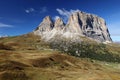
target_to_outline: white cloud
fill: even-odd
[[[10,28],[14,26],[12,25],[2,23],[0,23],[0,28]]]
[[[61,17],[58,16],[56,16],[55,15],[54,20],[56,20]]]
[[[44,13],[48,11],[47,8],[48,7],[43,7],[41,8],[40,9],[40,13]]]
[[[57,8],[56,10],[57,10],[60,15],[68,17],[75,12],[79,12],[81,10],[76,9],[78,10],[72,10],[72,9],[69,11],[65,10],[64,8],[62,9]]]
[[[25,10],[26,13],[30,13],[30,11],[29,10]]]
[[[62,17],[65,22],[68,20],[69,16],[75,12],[79,12],[80,10],[79,9],[75,10],[72,10],[72,9],[69,11],[65,10],[64,8],[62,9],[57,8],[56,10]]]
[[[34,13],[32,12],[40,13],[44,13],[48,11],[47,8],[48,7],[41,7],[41,8],[37,10],[38,9],[30,8],[26,9],[25,12],[28,13]]]
[[[70,12],[64,9],[56,9],[60,15],[68,17],[72,14]]]
[[[35,12],[35,9],[33,8],[28,8],[30,9],[26,9],[25,12],[28,13]]]

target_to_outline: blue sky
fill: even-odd
[[[66,14],[59,14],[60,12],[60,10],[64,12],[68,12],[73,10],[77,10],[78,9],[85,12],[95,14],[105,19],[113,41],[120,41],[120,0],[0,0],[0,35],[9,35],[11,36],[24,34],[32,31],[35,29],[46,15],[50,15],[52,18],[56,18],[54,17],[57,16],[65,17]]]

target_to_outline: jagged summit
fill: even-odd
[[[101,42],[112,42],[108,29],[106,26],[106,24],[103,18],[99,17],[95,15],[86,13],[81,11],[77,11],[73,13],[69,16],[68,22],[65,24],[61,18],[57,18],[54,23],[51,18],[50,17],[50,16],[45,17],[43,20],[34,32],[34,34],[39,35],[45,39],[48,40],[55,38],[57,38],[54,36],[59,35],[59,39],[61,37],[69,38],[73,39],[72,38],[76,39],[75,38],[79,40],[80,36],[85,36]]]
[[[36,31],[39,30],[39,32],[43,33],[41,32],[47,32],[51,31],[54,25],[54,24],[50,16],[46,16],[43,20],[42,23],[39,24],[40,27],[37,27]]]
[[[65,26],[65,24],[61,18],[57,18],[54,24],[54,28],[58,30],[62,30]]]

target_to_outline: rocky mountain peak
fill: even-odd
[[[36,34],[40,34],[40,35],[44,33],[42,32],[48,32],[52,30],[54,25],[54,24],[50,16],[46,16],[43,20],[39,25],[35,31],[38,33]]]
[[[69,17],[68,22],[66,25],[67,27],[66,26],[66,31],[68,31],[72,33],[77,33],[82,34],[82,29],[81,31],[82,24],[81,26],[82,23],[80,21],[79,12],[75,12],[77,13],[74,13]]]
[[[63,29],[65,25],[62,19],[61,18],[57,18],[55,21],[54,28],[58,30],[62,30]]]
[[[45,17],[38,27],[34,32],[34,34],[42,36],[46,36],[47,37],[43,37],[47,39],[49,37],[50,37],[49,39],[53,38],[51,39],[55,38],[56,35],[59,35],[59,37],[67,37],[65,36],[66,34],[68,39],[70,36],[72,40],[72,38],[77,38],[79,41],[81,38],[80,37],[81,36],[85,36],[89,38],[91,38],[97,41],[104,42],[112,42],[108,29],[106,25],[106,23],[103,18],[99,17],[95,15],[86,13],[81,11],[79,11],[72,13],[69,17],[68,21],[65,25],[62,19],[61,18],[57,18],[54,23],[53,21],[52,21],[50,17],[50,16]],[[80,38],[79,40],[78,38]]]
[[[43,20],[44,23],[49,23],[49,24],[53,23],[51,17],[50,16],[46,16]]]

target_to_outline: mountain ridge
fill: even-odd
[[[35,31],[32,32],[36,35],[40,35],[42,37],[47,41],[52,40],[50,39],[55,38],[56,35],[59,35],[59,37],[72,38],[74,38],[74,36],[80,40],[81,40],[80,36],[84,36],[100,42],[112,42],[112,39],[111,39],[109,31],[106,25],[106,23],[104,19],[95,15],[86,13],[81,11],[79,11],[72,13],[69,17],[68,22],[65,24],[63,20],[61,18],[57,18],[54,23],[50,16],[46,16],[40,24]]]

